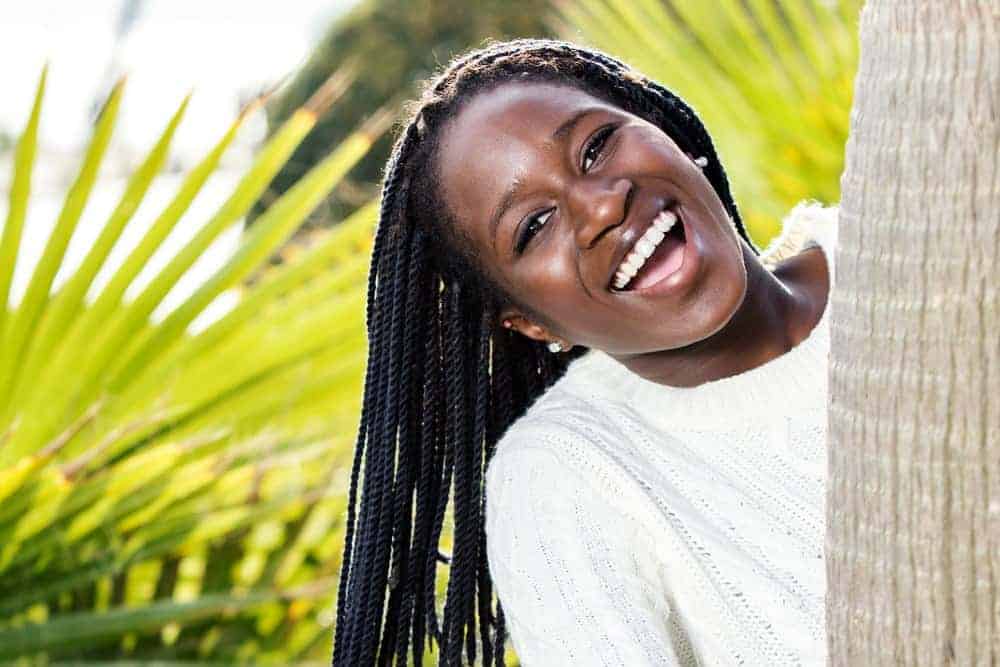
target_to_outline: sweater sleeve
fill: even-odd
[[[567,465],[540,442],[499,449],[487,472],[487,555],[492,578],[504,611],[513,647],[524,667],[570,664],[580,666],[628,665],[637,667],[687,664],[691,650],[669,602],[661,577],[652,536],[615,487],[597,471],[603,463],[588,459],[585,465]]]

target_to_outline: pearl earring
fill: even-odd
[[[695,164],[699,166],[699,167],[703,169],[708,165],[708,160],[705,156],[700,156],[694,160]]]
[[[563,348],[561,343],[557,341],[553,341],[548,343],[548,348],[550,352],[555,353],[562,352]]]

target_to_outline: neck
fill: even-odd
[[[821,315],[826,299],[826,291],[818,295],[815,287],[810,289],[808,283],[817,281],[817,276],[810,266],[811,257],[795,256],[784,261],[772,272],[765,268],[744,241],[742,245],[747,275],[747,288],[743,301],[725,326],[710,336],[687,346],[617,359],[633,372],[650,381],[676,387],[691,387],[741,373],[763,364],[787,352],[809,335]]]

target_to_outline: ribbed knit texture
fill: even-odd
[[[824,665],[826,411],[830,302],[808,337],[783,355],[743,373],[690,388],[674,388],[645,380],[597,349],[572,362],[567,371],[503,436],[487,471],[487,549],[490,571],[505,612],[512,644],[524,666]],[[761,255],[769,267],[815,240],[824,251],[833,285],[837,209],[803,201],[786,216],[781,233]]]

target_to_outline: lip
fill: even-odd
[[[614,276],[622,262],[638,240],[651,224],[655,217],[665,210],[673,206],[679,209],[681,204],[677,198],[668,196],[651,215],[643,217],[636,216],[636,220],[632,223],[626,231],[621,234],[619,244],[615,251],[609,274],[605,284],[607,290],[616,293],[620,293],[613,289]]]
[[[679,201],[668,202],[664,209],[674,204],[679,217],[679,222],[684,225],[685,244],[682,266],[671,274],[654,284],[641,289],[637,288],[622,291],[612,290],[616,295],[659,296],[669,294],[679,289],[688,283],[699,272],[701,261],[701,254],[698,248],[697,239],[692,227],[689,214]]]

